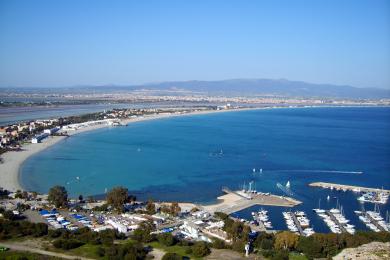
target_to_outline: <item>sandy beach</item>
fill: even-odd
[[[12,191],[21,190],[23,189],[19,181],[19,174],[20,168],[24,161],[33,155],[42,151],[68,137],[64,136],[51,136],[42,141],[42,143],[34,144],[29,143],[22,146],[22,151],[10,151],[0,155],[3,159],[3,163],[0,163],[0,187]],[[239,111],[258,109],[259,108],[244,108],[242,109],[220,110],[209,110],[186,113],[159,114],[143,116],[122,120],[122,124],[126,124],[143,121],[182,116],[199,115],[205,114],[226,112]],[[109,127],[108,125],[97,125],[79,129],[75,131],[69,131],[67,132],[70,137],[73,135],[102,128]]]

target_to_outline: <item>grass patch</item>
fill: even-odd
[[[79,256],[83,257],[96,259],[100,258],[96,253],[96,249],[99,247],[103,247],[100,245],[96,245],[86,244],[77,248],[66,251],[62,250],[65,253],[70,253],[70,254]]]
[[[189,246],[181,246],[177,245],[171,246],[166,246],[156,241],[146,244],[156,249],[160,249],[168,253],[175,253],[181,256],[189,257],[192,259],[201,259],[203,258],[198,258],[194,256],[191,254],[186,253],[186,250],[191,247]]]

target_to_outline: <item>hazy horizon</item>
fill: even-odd
[[[182,83],[191,82],[212,82],[235,81],[241,81],[262,80],[281,81],[292,82],[305,83],[315,85],[328,85],[344,87],[349,87],[369,89],[377,89],[390,90],[390,87],[386,88],[376,87],[356,86],[344,84],[336,84],[325,82],[311,82],[303,80],[294,80],[283,78],[229,78],[227,79],[206,80],[200,79],[178,80],[157,81],[151,82],[144,82],[132,84],[117,84],[113,83],[101,84],[82,84],[51,86],[1,86],[0,84],[0,89],[4,89],[11,88],[9,89],[38,88],[54,89],[69,88],[75,88],[79,87],[84,88],[93,87],[91,88],[120,87],[124,87],[122,88],[130,87],[145,86],[149,86],[167,83],[174,83],[178,82]]]

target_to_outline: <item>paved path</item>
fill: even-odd
[[[44,255],[61,258],[66,259],[75,259],[88,260],[92,260],[94,259],[76,256],[73,256],[61,253],[59,253],[43,250],[35,248],[29,247],[28,246],[14,243],[5,243],[1,242],[0,245],[1,246],[9,248],[13,250],[20,251],[25,251],[38,254]]]

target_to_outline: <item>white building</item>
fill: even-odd
[[[55,127],[50,129],[46,129],[45,128],[44,133],[46,133],[50,135],[55,133],[60,130],[60,127]]]
[[[110,219],[106,221],[106,223],[111,225],[113,227],[119,231],[117,232],[126,233],[127,233],[127,228],[126,226],[111,219]]]

